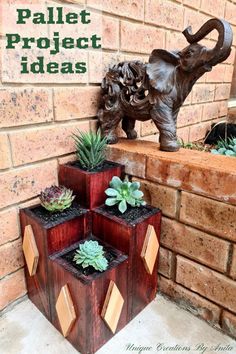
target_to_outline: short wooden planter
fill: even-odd
[[[77,195],[79,203],[86,208],[91,209],[95,208],[101,205],[105,202],[106,196],[104,192],[109,185],[109,183],[113,176],[117,176],[121,177],[124,172],[124,166],[110,161],[106,161],[103,168],[96,172],[90,172],[83,170],[78,166],[78,162],[72,162],[59,166],[59,183],[73,190],[76,195]]]
[[[51,214],[44,210],[40,205],[20,210],[21,231],[23,236],[23,249],[26,260],[25,272],[29,298],[49,320],[51,320],[49,286],[50,270],[48,266],[48,256],[67,247],[85,237],[89,231],[89,213],[86,209],[80,208],[76,204],[59,215]]]
[[[94,353],[116,333],[126,325],[128,321],[127,314],[127,287],[128,263],[127,256],[100,240],[97,241],[106,248],[113,257],[107,270],[103,272],[95,272],[89,275],[85,275],[68,260],[68,254],[72,259],[74,252],[82,241],[78,242],[66,249],[50,256],[50,267],[52,270],[53,288],[52,295],[52,323],[69,341],[73,346],[83,354]],[[94,237],[87,238],[96,240]]]
[[[92,211],[92,231],[95,236],[102,239],[129,256],[128,277],[128,316],[130,321],[133,318],[148,304],[155,298],[157,290],[157,267],[160,233],[161,214],[160,210],[151,206],[141,207],[137,217],[135,217],[135,211],[133,217],[129,220],[124,219],[121,215],[117,215],[114,208],[103,206]]]

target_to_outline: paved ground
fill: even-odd
[[[186,353],[195,354],[201,353],[208,354],[214,354],[218,353],[225,354],[236,354],[236,341],[224,335],[218,331],[212,328],[204,322],[178,307],[160,296],[157,296],[156,300],[151,304],[125,328],[121,331],[101,349],[96,354],[149,354],[158,353],[173,354],[177,353],[182,354]],[[0,354],[79,354],[54,328],[41,314],[28,299],[19,304],[0,318]]]

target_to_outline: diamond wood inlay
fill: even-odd
[[[27,266],[30,276],[32,276],[36,274],[37,267],[39,258],[39,254],[35,239],[31,225],[27,225],[25,228],[24,232],[23,247],[23,251],[25,258]]]
[[[154,266],[157,256],[159,248],[159,244],[155,230],[153,226],[152,225],[148,225],[148,226],[141,254],[141,259],[142,257],[147,272],[152,275],[154,267]]]
[[[72,299],[67,284],[62,287],[56,303],[56,309],[59,321],[64,337],[67,337],[76,319],[76,316],[74,307]]]
[[[105,322],[112,332],[113,333],[115,333],[124,303],[124,300],[118,288],[114,282],[110,281],[109,287],[106,296],[102,311],[101,316]]]

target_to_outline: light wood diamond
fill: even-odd
[[[67,337],[76,319],[76,316],[74,307],[72,299],[67,285],[64,285],[61,289],[61,290],[56,303],[56,309],[59,321],[64,337]]]
[[[114,282],[110,281],[109,287],[106,296],[102,311],[101,316],[107,325],[113,333],[115,333],[124,303],[124,300],[118,288]]]
[[[39,254],[35,239],[31,225],[27,225],[25,228],[24,232],[23,247],[23,251],[25,258],[27,266],[30,276],[32,276],[36,274],[37,267],[39,258]]]
[[[159,244],[155,230],[153,226],[152,225],[148,225],[148,226],[141,254],[146,270],[149,274],[152,274],[157,256],[159,248]]]

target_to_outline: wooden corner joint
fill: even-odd
[[[151,275],[153,272],[154,266],[156,261],[159,248],[159,244],[157,236],[155,230],[153,226],[149,224],[147,230],[141,253],[141,258],[142,258],[147,272]]]
[[[31,225],[27,225],[25,228],[24,232],[23,245],[23,252],[25,257],[26,263],[30,276],[32,276],[36,274],[39,258],[39,254],[37,246],[34,235],[33,230]]]
[[[102,311],[101,316],[105,322],[112,332],[113,333],[115,333],[117,328],[118,323],[120,318],[121,312],[124,304],[124,300],[119,290],[114,281],[110,281],[108,289],[104,303]]]

